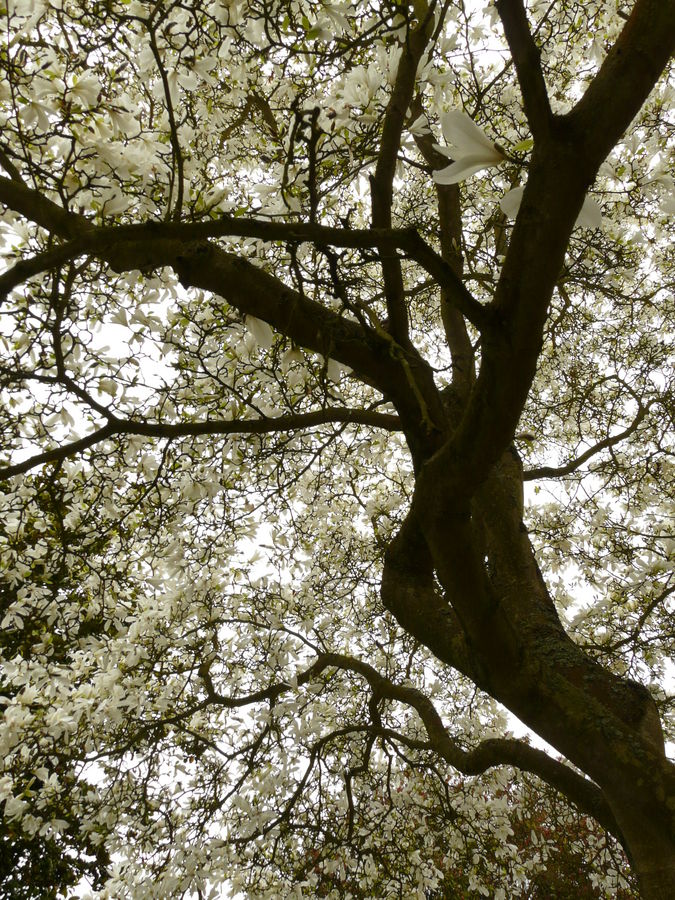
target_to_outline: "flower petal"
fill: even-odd
[[[668,215],[675,215],[675,195],[671,194],[663,198],[660,206],[662,211]]]
[[[487,167],[495,165],[495,161],[484,152],[483,153],[463,156],[457,159],[450,165],[433,173],[434,181],[438,184],[455,184],[467,178],[476,172]]]
[[[590,197],[586,197],[579,214],[574,225],[586,228],[593,229],[602,227],[602,213],[601,208],[597,202]]]
[[[473,155],[479,153],[489,153],[492,162],[500,162],[504,157],[495,147],[483,131],[463,110],[452,110],[441,117],[441,125],[445,141],[460,151],[460,155]]]
[[[575,227],[582,227],[594,229],[602,227],[602,215],[600,206],[596,201],[589,197],[584,200],[582,208],[575,222]],[[501,210],[510,218],[515,218],[518,212],[522,199],[524,191],[524,186],[520,186],[511,190],[504,195],[499,202]]]
[[[408,131],[414,135],[425,135],[430,133],[430,131],[426,117],[423,113],[415,119],[408,127]]]
[[[254,339],[255,343],[262,348],[267,349],[272,345],[274,337],[274,333],[269,324],[253,316],[245,315],[245,326]]]
[[[519,186],[508,191],[499,201],[499,206],[506,216],[510,218],[515,218],[518,212],[522,199],[524,191],[524,186]]]

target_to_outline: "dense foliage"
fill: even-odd
[[[0,896],[219,897],[238,890],[251,897],[632,897],[670,897],[675,887],[674,775],[663,746],[673,732],[673,702],[666,690],[674,648],[672,550],[675,545],[673,131],[667,65],[675,34],[674,0],[368,0],[364,3],[315,0],[0,0],[0,197],[4,268],[0,278],[0,759]],[[556,749],[540,750],[513,734],[508,708]]]

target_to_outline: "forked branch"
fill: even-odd
[[[481,742],[473,750],[465,751],[452,739],[434,705],[424,693],[411,685],[398,684],[383,676],[371,665],[353,657],[336,653],[321,653],[312,665],[298,675],[294,682],[299,686],[309,683],[331,668],[352,672],[361,676],[366,680],[376,700],[387,700],[400,703],[415,710],[423,724],[428,740],[413,739],[397,732],[375,725],[375,733],[414,748],[434,752],[464,775],[477,775],[497,766],[509,765],[536,775],[570,799],[581,811],[592,816],[609,832],[622,842],[621,831],[599,788],[565,764],[553,759],[544,752],[516,739],[489,739]],[[273,702],[284,693],[293,689],[290,683],[282,682],[240,698],[225,697],[215,689],[208,667],[200,667],[200,675],[206,687],[208,700],[229,708],[237,708],[266,700]]]

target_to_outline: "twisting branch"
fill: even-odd
[[[95,227],[83,216],[66,210],[40,192],[30,188],[20,181],[0,176],[0,202],[13,211],[18,213],[37,225],[51,233],[67,239],[72,239]]]
[[[396,684],[381,675],[370,664],[339,654],[325,653],[318,658],[324,667],[333,666],[360,674],[367,680],[371,688],[379,697],[400,702],[415,709],[423,723],[429,739],[425,749],[434,750],[447,762],[465,775],[478,775],[495,766],[510,765],[536,775],[561,792],[583,811],[593,816],[607,830],[619,840],[623,840],[621,831],[599,788],[566,765],[553,759],[544,752],[516,739],[490,739],[483,741],[473,750],[465,751],[450,737],[435,706],[423,692],[413,686]]]
[[[637,0],[617,40],[608,53],[599,71],[586,90],[583,96],[566,118],[590,163],[596,165],[605,158],[639,110],[675,52],[675,3],[670,0]]]
[[[133,268],[143,268],[170,264],[163,259],[159,245],[161,241],[190,241],[222,237],[250,237],[268,241],[282,240],[291,243],[311,242],[316,244],[358,249],[379,248],[393,253],[397,250],[403,252],[425,269],[447,293],[450,302],[479,330],[486,328],[490,320],[489,310],[476,300],[455,272],[452,266],[433,250],[413,228],[397,229],[341,229],[310,223],[289,223],[223,216],[216,220],[193,223],[165,223],[153,221],[132,225],[97,227],[83,216],[69,212],[32,189],[0,176],[0,202],[52,233],[68,239],[69,243],[18,262],[0,276],[0,300],[27,279],[82,255],[92,255],[109,260],[114,249],[129,245],[133,250]],[[118,270],[122,267],[121,253],[117,253]]]
[[[320,653],[313,664],[297,676],[297,685],[301,686],[319,677],[326,669],[335,668],[361,675],[368,683],[374,697],[399,702],[415,710],[419,716],[428,737],[427,741],[413,739],[375,724],[375,733],[415,749],[434,752],[461,773],[467,775],[477,775],[497,766],[509,765],[536,775],[566,796],[583,812],[592,816],[608,831],[623,843],[621,831],[599,788],[566,765],[553,759],[544,752],[516,739],[489,739],[481,742],[473,750],[465,751],[450,736],[435,706],[423,692],[410,685],[400,685],[383,676],[370,664],[342,653]],[[208,701],[230,708],[237,708],[266,700],[273,702],[284,693],[293,688],[288,682],[281,682],[243,697],[233,698],[222,695],[216,690],[209,670],[210,663],[200,665],[199,674],[206,688]]]
[[[173,161],[170,196],[166,213],[166,219],[176,221],[180,220],[183,203],[184,189],[184,166],[182,150],[180,144],[168,77],[157,45],[154,28],[149,26],[150,47],[161,78],[169,123],[171,148]],[[176,198],[173,210],[171,208],[171,199],[174,183],[176,183]]]
[[[11,179],[19,184],[23,184],[23,180],[19,171],[9,157],[6,151],[0,145],[0,166],[9,174]]]
[[[107,439],[118,433],[113,422],[110,422],[101,428],[78,440],[42,453],[32,456],[20,463],[0,468],[0,479],[3,479],[23,474],[43,464],[60,461],[66,458],[78,455],[90,447]]]
[[[381,598],[386,609],[392,613],[402,628],[428,647],[440,660],[453,667],[477,683],[481,684],[481,671],[475,664],[474,657],[456,612],[438,589],[434,577],[434,566],[417,518],[411,509],[397,533],[388,543],[384,559],[381,587]]]
[[[56,268],[85,254],[96,236],[91,234],[87,236],[81,236],[35,256],[20,260],[11,268],[0,275],[0,301],[6,299],[9,293],[30,278],[47,271]]]
[[[442,258],[448,265],[456,277],[456,281],[448,279],[441,280],[441,316],[452,359],[453,384],[457,389],[458,396],[465,398],[475,380],[474,350],[467,329],[465,317],[453,299],[453,293],[458,291],[457,285],[462,283],[463,260],[461,250],[462,225],[459,187],[455,184],[448,185],[435,183],[438,207],[439,231]],[[447,158],[435,148],[432,133],[422,134],[418,132],[414,136],[417,148],[432,171],[440,169],[447,165]],[[411,105],[411,115],[416,118],[423,114],[422,97],[418,94]]]

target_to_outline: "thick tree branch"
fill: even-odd
[[[441,478],[453,495],[469,496],[512,440],[535,374],[549,302],[564,259],[569,237],[587,190],[606,155],[629,124],[666,65],[675,40],[675,0],[638,0],[626,27],[581,101],[567,116],[556,119],[550,134],[540,135],[534,147],[529,176],[492,306],[495,326],[483,330],[483,364],[468,410],[446,450],[436,456],[428,476],[431,503]]]
[[[567,125],[572,127],[578,146],[580,162],[593,166],[593,173],[618,141],[645,101],[675,51],[675,0],[637,0],[620,36],[608,53],[599,71],[577,104],[565,118]]]
[[[475,366],[473,346],[469,336],[464,315],[459,309],[443,279],[439,282],[441,286],[441,316],[452,359],[453,384],[457,390],[457,396],[465,399],[475,380]],[[462,227],[459,185],[454,184],[448,185],[435,183],[438,207],[439,231],[442,259],[450,266],[460,285],[463,267],[463,260],[461,251]],[[431,133],[425,134],[416,133],[414,137],[418,149],[432,171],[446,167],[448,159],[435,148]],[[412,116],[416,118],[423,114],[422,97],[418,95],[411,105]]]
[[[513,739],[491,739],[481,742],[474,750],[465,751],[452,739],[432,701],[420,690],[410,685],[400,685],[383,676],[371,664],[343,654],[326,652],[320,653],[313,664],[297,675],[297,685],[302,686],[319,677],[326,669],[335,668],[361,675],[368,683],[376,700],[387,699],[409,706],[418,713],[428,737],[428,742],[410,739],[400,733],[376,727],[376,733],[405,743],[418,749],[433,751],[464,775],[480,775],[492,767],[508,765],[536,775],[563,794],[583,812],[593,816],[602,826],[619,840],[623,841],[621,831],[599,788],[566,765],[553,759],[544,752],[524,742]],[[218,693],[210,673],[210,663],[203,663],[198,670],[207,692],[207,701],[234,709],[264,701],[274,702],[278,697],[292,689],[291,683],[281,682],[241,697],[229,697]]]
[[[373,384],[396,404],[406,433],[412,436],[427,420],[443,422],[443,410],[430,407],[438,399],[430,368],[416,354],[396,345],[390,337],[332,312],[319,303],[288,287],[279,280],[241,258],[208,244],[199,244],[179,252],[169,264],[176,270],[184,286],[201,288],[222,296],[228,303],[242,312],[262,319],[302,346],[349,365],[357,376]]]
[[[480,685],[485,685],[485,679],[475,662],[458,616],[446,598],[439,591],[434,580],[434,568],[430,553],[416,518],[410,511],[399,531],[389,543],[385,556],[381,588],[382,603],[394,616],[401,627],[430,649],[439,659],[455,668]]]
[[[10,292],[33,277],[58,267],[83,255],[87,254],[92,246],[96,245],[99,236],[97,232],[91,233],[80,236],[58,246],[51,250],[20,260],[13,266],[0,275],[0,302],[6,299]]]
[[[39,192],[28,187],[24,183],[0,175],[0,203],[23,216],[49,232],[69,239],[77,237],[89,229],[94,227],[84,216],[66,211],[62,207]]]
[[[400,246],[435,279],[444,294],[445,302],[463,316],[481,332],[490,328],[492,321],[492,313],[489,307],[483,305],[476,300],[456,272],[456,263],[451,259],[447,260],[440,256],[412,229],[406,232],[405,243]]]
[[[178,221],[181,216],[184,193],[184,161],[178,131],[167,71],[163,64],[160,52],[157,44],[155,31],[153,27],[149,27],[148,30],[150,47],[162,82],[165,106],[167,111],[169,126],[169,133],[172,150],[172,172],[169,199],[165,219]],[[172,211],[171,205],[174,186],[176,187],[176,195],[175,204]]]
[[[183,437],[205,435],[250,434],[275,434],[315,427],[333,423],[362,424],[390,431],[401,431],[401,424],[398,417],[361,409],[327,409],[303,413],[255,420],[213,421],[175,424],[167,424],[118,419],[114,417],[103,427],[80,439],[30,457],[20,463],[0,468],[0,480],[25,473],[40,465],[59,461],[77,455],[92,446],[118,435],[135,435],[172,440]]]
[[[10,176],[11,180],[19,184],[23,184],[23,180],[19,171],[10,158],[4,148],[0,146],[0,165]]]
[[[114,423],[110,422],[101,428],[80,439],[30,457],[20,463],[0,468],[0,480],[23,474],[43,464],[60,461],[66,458],[75,456],[89,448],[119,433],[116,429]]]
[[[342,229],[312,224],[275,222],[224,216],[216,220],[193,223],[165,223],[153,221],[134,225],[95,227],[85,217],[64,211],[61,207],[34,191],[0,176],[0,202],[56,235],[72,239],[70,243],[19,262],[0,276],[0,299],[28,278],[82,255],[90,254],[104,258],[116,247],[128,243],[136,245],[135,252],[139,268],[152,267],[154,255],[153,242],[172,241],[196,241],[201,239],[223,237],[251,237],[267,241],[306,242],[346,248],[367,249],[376,247],[391,253],[401,251],[422,266],[446,291],[450,302],[478,329],[485,327],[489,317],[487,309],[474,298],[448,263],[439,255],[412,229]],[[147,257],[142,257],[140,247],[148,249]]]
[[[526,115],[535,139],[549,131],[552,115],[546,86],[541,66],[540,52],[529,29],[526,12],[522,0],[497,0],[497,9],[503,24],[505,34],[512,56],[522,94]]]
[[[402,424],[415,459],[420,460],[421,446],[434,433],[442,434],[445,419],[443,406],[429,366],[414,349],[401,347],[390,335],[345,318],[288,286],[260,268],[203,240],[190,240],[186,235],[202,232],[213,223],[191,226],[157,223],[108,229],[94,229],[83,217],[67,214],[55,204],[4,178],[0,180],[0,202],[14,204],[23,213],[61,236],[78,238],[72,250],[78,255],[86,250],[107,261],[115,271],[142,270],[167,266],[174,268],[185,287],[196,287],[216,293],[241,312],[264,320],[300,345],[347,364],[361,380],[375,386],[395,403],[402,416]],[[404,242],[427,262],[459,281],[447,264],[424,243],[415,232],[403,232]],[[34,260],[24,264],[26,268],[6,273],[5,289],[27,270],[39,270],[41,264]],[[54,258],[48,250],[47,263],[62,262],[63,256],[59,250]]]

